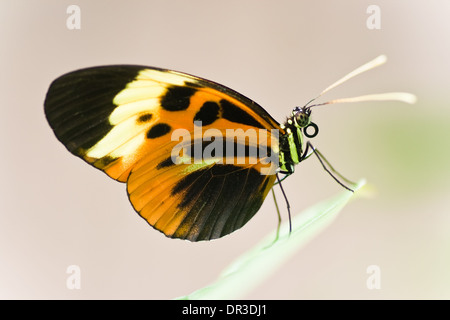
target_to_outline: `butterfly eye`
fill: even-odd
[[[303,133],[304,133],[306,137],[311,138],[312,138],[318,135],[319,130],[318,126],[315,123],[311,122],[310,124],[303,129]],[[313,132],[307,132],[312,130],[308,128],[312,128],[313,130]]]
[[[299,109],[297,113],[296,111],[295,118],[297,125],[303,128],[308,126],[310,122],[310,118],[309,116],[310,114],[307,109]]]

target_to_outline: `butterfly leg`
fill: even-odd
[[[310,155],[314,153],[317,157],[322,166],[327,173],[339,184],[346,189],[352,192],[354,192],[355,191],[346,186],[333,175],[333,173],[349,184],[353,185],[357,184],[347,179],[334,169],[327,159],[318,150],[312,146],[312,145],[309,141],[306,143],[306,147],[304,152],[301,158],[301,161],[307,159]],[[309,152],[309,148],[313,149],[312,150],[309,154],[308,152]],[[330,170],[326,167],[329,166]]]
[[[278,218],[278,222],[276,234],[275,238],[271,244],[267,247],[273,246],[272,245],[278,241],[281,227],[281,221],[282,221],[280,212],[275,193],[273,188],[271,189],[277,213]],[[290,210],[290,206],[287,197],[281,184],[281,181],[288,176],[288,175],[282,179],[279,178],[278,174],[276,175],[277,179],[277,183],[275,184],[279,184],[286,202],[288,212],[289,222],[289,235],[291,234],[292,230],[292,226]]]
[[[281,223],[281,216],[279,208],[277,202],[275,193],[273,188],[272,187],[272,192],[273,198],[275,205],[277,213],[278,218],[278,222],[276,236],[272,244],[274,243],[279,239],[279,235]]]
[[[276,176],[276,177],[281,190],[286,203],[288,213],[289,223],[289,235],[292,231],[292,225],[290,209],[290,205],[288,199],[282,186],[281,181],[277,173]]]
[[[276,185],[282,182],[283,181],[292,174],[292,172],[284,171],[280,171],[277,173],[281,173],[285,175],[285,176],[278,181],[273,184]]]

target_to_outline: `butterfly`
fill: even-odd
[[[313,138],[318,132],[318,126],[311,121],[311,108],[320,104],[295,108],[285,122],[280,124],[256,102],[229,88],[215,82],[181,72],[152,67],[132,65],[111,65],[86,68],[67,73],[52,82],[45,98],[44,109],[47,120],[57,138],[71,153],[120,182],[126,183],[128,197],[135,211],[153,227],[169,237],[197,241],[220,238],[244,226],[257,212],[274,184],[281,181],[277,174],[291,175],[294,171],[294,166],[315,153],[328,172],[320,154],[303,138]]]

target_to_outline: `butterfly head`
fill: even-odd
[[[311,122],[311,109],[312,108],[304,106],[306,107],[297,107],[293,110],[292,115],[292,120],[293,118],[295,124],[299,129],[301,128],[306,137],[310,138],[315,137],[318,133],[318,127],[315,123]],[[313,132],[310,131],[311,129],[309,128],[312,128]],[[308,132],[309,129],[310,132]]]
[[[310,123],[310,120],[311,112],[310,108],[306,107],[300,108],[302,107],[297,107],[293,110],[292,114],[296,124],[300,127],[303,128],[307,127]]]

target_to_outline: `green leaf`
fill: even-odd
[[[238,299],[243,297],[261,283],[301,248],[328,226],[337,216],[339,212],[352,197],[355,194],[349,191],[345,191],[332,198],[317,204],[294,216],[292,220],[293,229],[290,235],[288,231],[288,221],[284,222],[281,226],[279,238],[274,242],[276,235],[275,231],[266,237],[252,249],[242,255],[238,258],[223,271],[215,282],[188,295],[176,299],[203,299],[207,300],[220,299]],[[354,188],[355,192],[362,187],[366,182],[360,181]],[[245,286],[241,285],[245,282]]]

